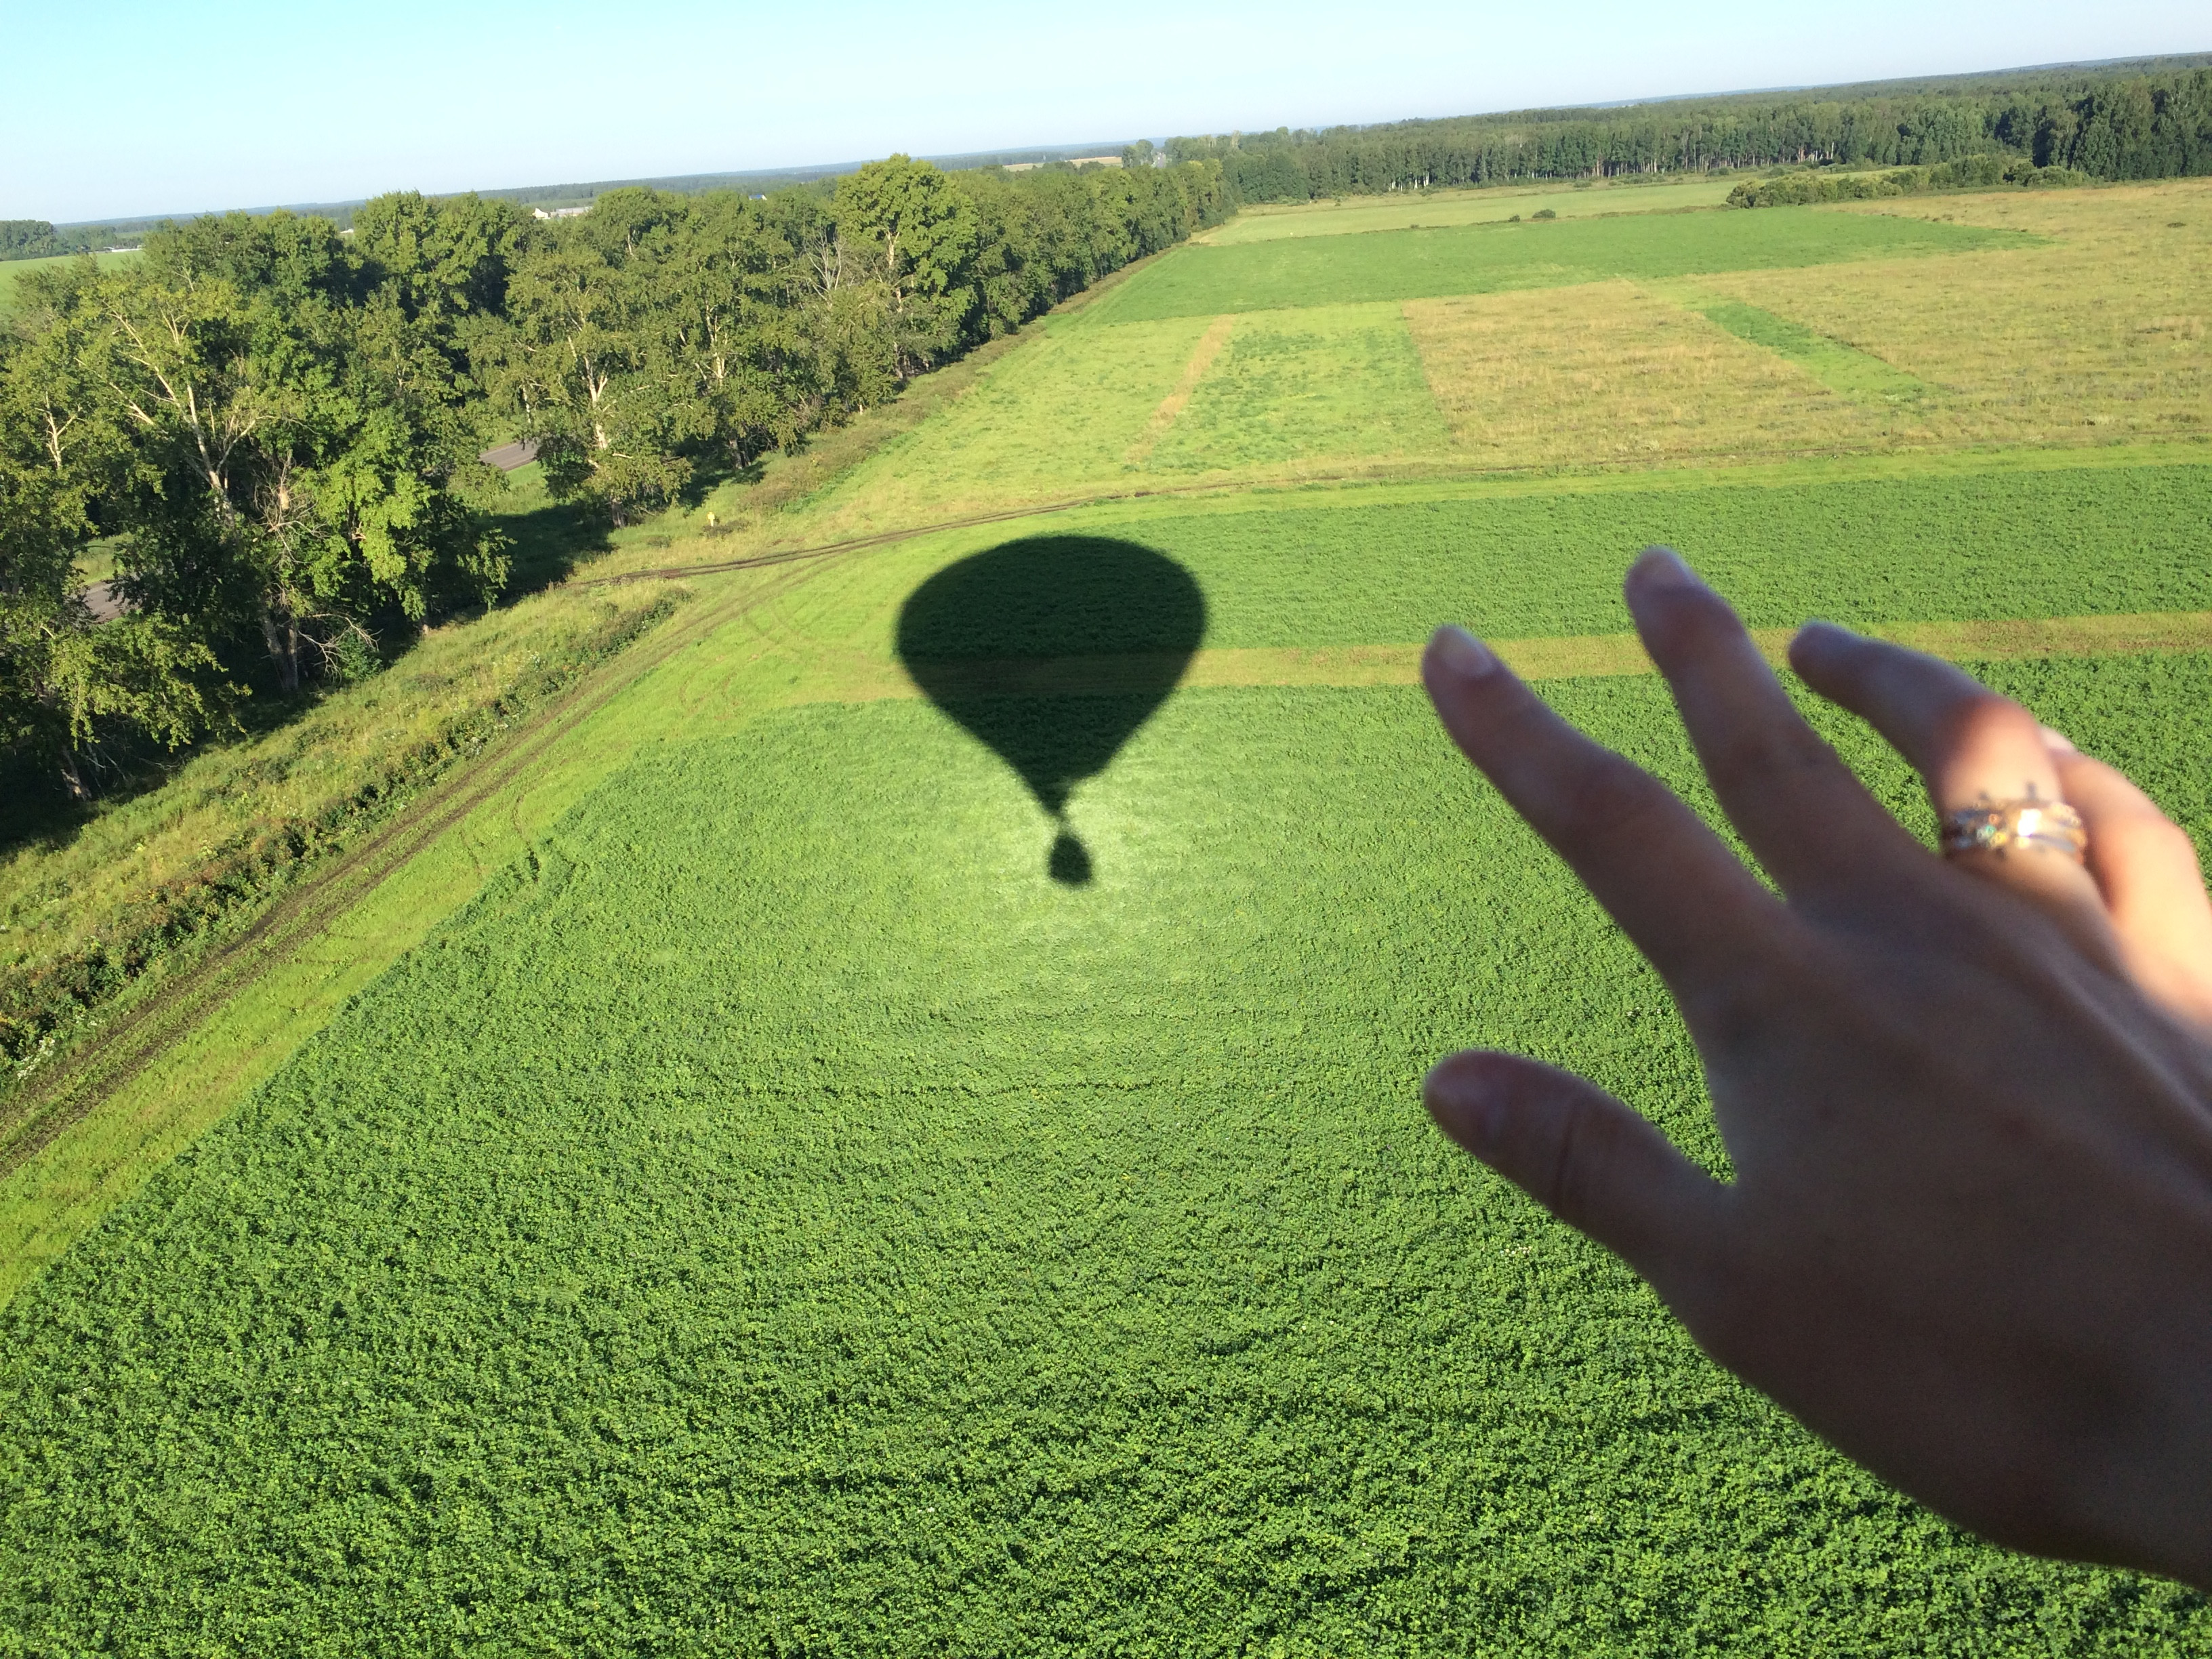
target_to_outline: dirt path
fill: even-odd
[[[293,887],[238,934],[109,1016],[105,1029],[15,1092],[0,1116],[0,1178],[10,1173],[130,1082],[167,1046],[263,975],[283,963],[410,859],[514,781],[557,742],[619,694],[695,641],[796,584],[803,573],[795,571],[769,585],[679,611],[668,624],[587,675],[527,718],[473,764],[455,769],[415,803]]]

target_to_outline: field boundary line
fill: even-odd
[[[2212,611],[1913,623],[1869,626],[1863,631],[1948,660],[1972,661],[2212,650]],[[1406,686],[1419,684],[1423,643],[1204,648],[1191,656],[1176,689]],[[938,697],[1118,695],[1154,690],[1179,658],[1138,653],[1118,656],[975,659],[934,673]],[[1639,676],[1656,672],[1636,634],[1493,639],[1488,642],[1522,678],[1535,680]],[[926,695],[900,665],[885,662],[879,673],[834,684],[796,687],[784,704],[864,702],[919,698]],[[1782,664],[1795,628],[1751,629],[1753,639],[1768,661]]]
[[[1141,466],[1188,404],[1200,381],[1228,343],[1237,319],[1232,313],[1216,318],[1200,338],[1175,386],[1155,409],[1143,433],[1124,454],[1126,464]]]
[[[1781,488],[1912,477],[2212,465],[2212,446],[2196,437],[2141,445],[2095,442],[1990,448],[1730,452],[1731,455],[1765,457],[1725,465],[1697,465],[1693,458],[1662,467],[1617,467],[1568,472],[1550,465],[1438,469],[1392,478],[1370,472],[1319,473],[1105,491],[905,526],[818,544],[779,549],[723,560],[649,568],[570,580],[562,586],[571,588],[708,576],[821,558],[964,529],[1155,500],[1190,499],[1199,504],[1260,512],[1389,503],[1390,492],[1409,492],[1405,499],[1452,499],[1459,489],[1526,483],[1527,491],[1501,489],[1498,494],[1513,496],[1684,490],[1723,488]],[[1801,478],[1785,475],[1799,466],[1842,469]],[[1345,500],[1368,491],[1381,500]]]

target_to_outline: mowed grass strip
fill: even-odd
[[[1187,406],[1196,386],[1229,342],[1237,319],[1232,315],[1218,318],[1200,337],[1174,388],[1162,399],[1139,439],[1126,451],[1125,459],[1132,465],[1141,465],[1158,441]]]
[[[2021,232],[1886,215],[1849,214],[1826,208],[1791,208],[1404,230],[1357,237],[1311,237],[1241,246],[1184,247],[1141,272],[1085,313],[1087,326],[1285,307],[1405,300],[1569,284],[1620,277],[1653,281],[1710,272],[1811,266],[1836,262],[2033,246],[2033,238]]]
[[[1308,237],[1524,220],[1547,210],[1564,218],[1719,206],[1736,181],[1724,175],[1675,179],[1649,185],[1630,181],[1589,182],[1580,187],[1504,187],[1400,192],[1297,204],[1246,206],[1231,221],[1192,239],[1198,245],[1230,246]]]
[[[1909,623],[1869,626],[1865,632],[1951,661],[1979,661],[2212,650],[2212,612],[2199,612]],[[1201,649],[1190,658],[1180,684],[1188,689],[1283,686],[1356,687],[1417,684],[1424,642],[1327,647]],[[1134,653],[1041,659],[985,659],[934,672],[937,696],[1034,696],[1131,695],[1158,683],[1183,659]],[[1656,671],[1636,634],[1490,640],[1488,644],[1523,679],[1540,680],[1644,675]],[[842,687],[815,684],[789,701],[861,702],[926,696],[909,677],[887,665],[869,665]],[[1751,636],[1769,661],[1783,664],[1795,629],[1757,629]]]
[[[1687,302],[1702,315],[1732,335],[1791,361],[1832,390],[1852,398],[1895,400],[1923,396],[1929,388],[1874,356],[1804,325],[1741,301],[1691,299]]]
[[[1629,629],[1620,577],[1639,548],[1658,541],[1676,546],[1740,606],[1753,628],[1789,629],[1815,615],[1860,628],[1973,619],[2133,616],[2212,611],[2212,565],[2204,558],[2204,525],[2212,516],[2212,465],[2173,464],[1847,477],[1802,484],[1778,472],[1759,483],[1721,483],[1717,473],[1691,487],[1359,497],[1306,507],[1297,495],[1227,501],[1201,510],[1158,503],[919,538],[830,567],[671,667],[684,683],[677,720],[720,727],[768,705],[896,692],[893,638],[901,600],[948,562],[1017,538],[1108,534],[1162,553],[1188,569],[1206,597],[1208,650],[1360,647],[1419,641],[1447,619],[1500,640],[1616,635]]]
[[[1149,471],[1195,475],[1436,457],[1447,451],[1449,438],[1401,313],[1395,305],[1371,305],[1261,313],[1240,318],[1223,351],[1195,383],[1187,407],[1151,453]]]

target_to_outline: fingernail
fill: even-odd
[[[1498,666],[1498,659],[1489,648],[1464,629],[1449,623],[1437,629],[1430,646],[1432,659],[1455,677],[1473,680],[1487,675]]]
[[[2076,746],[2063,734],[2047,726],[2041,726],[2039,730],[2047,748],[2060,754],[2069,755],[2078,753]]]
[[[1647,584],[1666,586],[1689,586],[1697,585],[1697,578],[1678,553],[1670,547],[1660,544],[1647,547],[1642,551],[1632,569],[1639,580]]]

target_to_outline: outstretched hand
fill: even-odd
[[[1922,774],[1939,812],[2033,795],[2071,803],[2088,833],[2087,863],[2039,846],[1941,859],[1900,826],[1804,721],[1729,607],[1665,549],[1650,549],[1628,574],[1627,600],[1717,796],[1780,897],[1663,784],[1566,724],[1469,635],[1440,629],[1423,664],[1429,693],[1458,745],[1586,884],[1663,977],[1698,1048],[1734,1179],[1716,1182],[1631,1109],[1578,1077],[1503,1052],[1456,1054],[1430,1073],[1425,1100],[1444,1133],[1638,1271],[1707,1352],[1853,1458],[1961,1524],[2019,1548],[2156,1570],[2212,1589],[2212,916],[2192,842],[2128,781],[1949,665],[1821,623],[1796,636],[1790,663],[1813,690],[1867,720]]]

